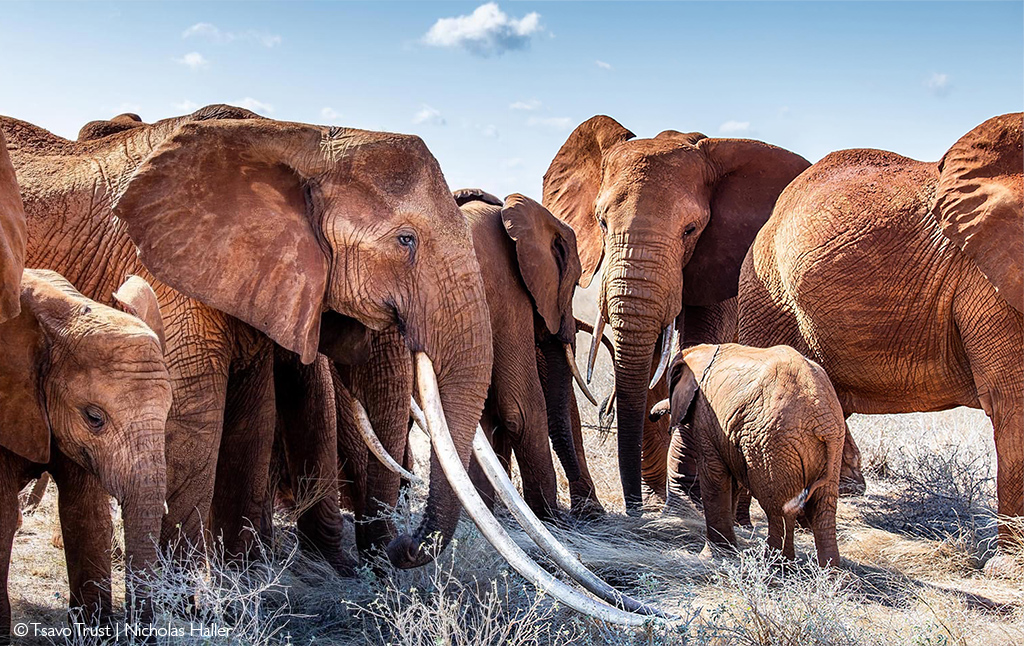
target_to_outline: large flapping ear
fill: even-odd
[[[934,214],[944,234],[971,257],[1002,297],[1020,312],[1024,312],[1024,174],[1024,155],[1022,149],[1022,113],[1011,113],[989,119],[966,134],[948,150],[939,165],[940,174],[934,210]]]
[[[591,118],[576,128],[556,155],[544,176],[543,185],[543,204],[553,215],[573,228],[576,235],[582,269],[582,274],[579,284],[584,288],[589,285],[602,260],[604,237],[595,215],[595,201],[600,190],[602,161],[607,151],[618,144],[633,138],[634,134],[610,117],[600,115]]]
[[[768,219],[780,193],[798,175],[810,165],[804,158],[784,149],[755,140],[710,138],[699,140],[696,146],[705,152],[716,180],[712,190],[710,221],[701,234],[691,258],[684,268],[684,304],[708,306],[737,295],[740,269],[744,258],[757,233]]]
[[[5,138],[0,131],[0,323],[17,315],[20,310],[20,283],[24,266],[24,260],[26,241],[26,224],[24,210],[14,169],[9,157]]]
[[[672,385],[670,396],[670,426],[677,426],[686,416],[692,404],[698,389],[698,380],[691,368],[677,356],[677,363],[673,366]]]
[[[520,194],[512,194],[506,198],[500,214],[506,231],[515,244],[517,259],[521,275],[550,334],[563,332],[569,340],[575,329],[572,307],[572,297],[575,286],[581,275],[581,267],[576,246],[575,235],[571,227],[557,219],[546,209],[535,201]]]
[[[116,302],[121,310],[142,320],[158,337],[162,352],[166,352],[166,345],[164,325],[156,294],[150,284],[143,278],[130,274],[125,281],[113,295]]]
[[[48,463],[50,455],[50,429],[44,407],[44,399],[40,390],[47,348],[46,336],[36,317],[37,294],[33,288],[34,281],[27,274],[22,289],[22,307],[19,315],[0,325],[0,425],[0,445],[25,459],[38,463]]]
[[[487,192],[477,188],[465,188],[453,191],[452,194],[458,206],[461,206],[470,202],[478,201],[495,206],[503,206],[502,200]]]
[[[307,199],[307,178],[299,175],[296,165],[324,158],[322,131],[316,127],[257,119],[186,122],[167,138],[135,172],[113,210],[126,224],[144,265],[161,281],[191,297],[242,320],[267,334],[273,341],[298,354],[306,364],[312,362],[317,352],[320,317],[327,283],[328,261],[315,232],[312,199]]]

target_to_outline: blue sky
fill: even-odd
[[[480,2],[286,3],[180,2],[3,4],[0,14],[0,110],[73,138],[84,122],[134,110],[149,122],[215,102],[238,103],[274,118],[421,134],[439,160],[451,187],[478,186],[501,195],[516,191],[540,198],[542,174],[573,127],[595,114],[608,114],[642,137],[668,129],[757,138],[788,148],[814,161],[832,150],[853,147],[881,147],[921,159],[936,160],[959,136],[989,116],[1022,109],[1024,90],[1024,4],[1019,2],[803,3],[569,3],[503,2],[488,6]]]

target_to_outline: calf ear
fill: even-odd
[[[121,310],[142,320],[158,337],[162,351],[166,352],[164,325],[156,295],[153,289],[147,281],[139,276],[129,275],[125,281],[113,295],[116,302]]]
[[[677,374],[672,376],[674,383],[671,394],[671,413],[670,418],[672,427],[678,425],[690,409],[698,389],[698,382],[695,374],[685,362],[679,362]]]
[[[48,463],[50,456],[50,427],[46,416],[41,389],[43,364],[46,354],[47,340],[31,306],[32,293],[27,278],[22,294],[21,313],[16,317],[0,325],[0,424],[0,445],[21,457],[36,463]]]
[[[1022,113],[1015,113],[995,117],[981,124],[965,135],[950,148],[939,164],[940,173],[934,212],[942,232],[971,258],[996,289],[1016,310],[1024,312],[1024,167],[1022,149]]]

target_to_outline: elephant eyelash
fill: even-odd
[[[82,408],[82,415],[90,430],[96,433],[102,431],[106,424],[106,416],[103,410],[95,406],[90,405]]]
[[[696,226],[695,224],[691,224],[685,228],[683,232],[683,236],[686,237],[690,235],[696,230]]]

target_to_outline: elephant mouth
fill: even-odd
[[[477,427],[473,443],[473,452],[496,491],[512,514],[538,546],[542,548],[556,564],[597,598],[589,596],[552,575],[541,567],[514,542],[481,498],[462,463],[447,425],[432,362],[426,354],[419,352],[414,354],[420,407],[415,396],[411,402],[411,415],[415,423],[430,436],[434,454],[446,478],[470,517],[490,544],[526,579],[561,603],[581,613],[609,623],[638,627],[650,621],[672,622],[678,619],[617,591],[590,571],[554,537],[528,507],[509,479],[481,428]],[[399,536],[387,547],[387,554],[396,567],[414,567],[430,560],[422,546],[409,536]]]

